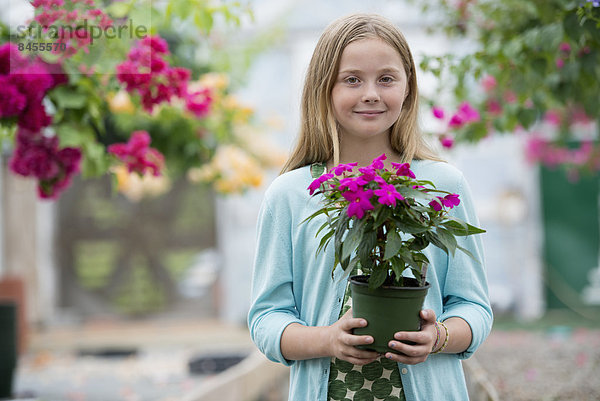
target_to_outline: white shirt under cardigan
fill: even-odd
[[[252,302],[248,318],[251,337],[259,349],[271,360],[291,367],[289,401],[326,401],[330,362],[331,358],[320,358],[298,361],[286,360],[281,353],[280,342],[284,329],[293,322],[308,326],[328,326],[337,320],[341,309],[346,283],[341,270],[336,268],[333,279],[331,272],[334,261],[333,243],[318,255],[314,255],[321,239],[314,236],[324,220],[322,215],[306,223],[300,223],[320,207],[320,196],[311,197],[307,189],[312,180],[310,166],[305,166],[278,176],[267,190],[258,218],[257,243],[252,286]],[[407,401],[463,401],[468,399],[464,376],[460,360],[469,357],[482,343],[490,332],[493,318],[488,296],[487,282],[483,264],[484,258],[480,234],[466,237],[458,237],[459,245],[469,250],[476,260],[457,250],[453,258],[432,245],[424,250],[430,261],[427,280],[431,285],[423,308],[433,310],[441,321],[454,317],[461,317],[470,325],[473,335],[472,342],[466,352],[459,354],[431,354],[425,362],[415,365],[398,364]],[[479,226],[473,207],[469,188],[461,172],[449,164],[441,162],[415,160],[410,166],[418,179],[430,180],[440,189],[459,194],[462,203],[451,210],[451,214],[475,226]]]

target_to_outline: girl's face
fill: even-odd
[[[341,135],[346,143],[352,139],[363,140],[385,135],[386,141],[390,128],[398,120],[407,92],[407,79],[400,54],[392,47],[379,38],[370,38],[351,42],[343,51],[340,62],[338,75],[331,94],[334,116],[341,129]]]

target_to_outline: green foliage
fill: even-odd
[[[365,211],[364,216],[360,218],[348,211],[352,202],[343,197],[352,190],[340,188],[340,178],[334,176],[323,182],[313,196],[324,196],[323,207],[304,220],[304,222],[320,217],[326,219],[315,235],[322,235],[317,253],[321,252],[333,240],[335,258],[334,271],[339,265],[346,274],[350,274],[356,267],[360,267],[365,274],[369,274],[369,288],[377,288],[385,284],[401,286],[405,271],[409,271],[423,286],[429,261],[423,251],[431,244],[452,255],[458,249],[470,255],[467,250],[459,246],[456,237],[479,234],[485,231],[450,215],[446,207],[434,208],[431,202],[440,202],[440,196],[450,195],[447,191],[437,190],[431,182],[413,179],[402,175],[397,175],[385,169],[376,169],[375,173],[389,184],[393,185],[396,191],[404,197],[393,205],[380,203],[376,196],[369,197],[369,201],[373,208]],[[381,187],[380,181],[368,177],[369,182],[362,184],[358,192],[379,190]],[[361,177],[361,173],[346,176],[349,177]],[[325,234],[320,234],[326,229]]]
[[[435,75],[439,80],[440,90],[449,88],[457,103],[467,100],[482,112],[482,122],[476,127],[466,127],[456,135],[458,140],[476,141],[485,136],[490,127],[499,132],[513,132],[518,125],[528,130],[549,110],[553,109],[572,111],[580,108],[593,120],[600,121],[600,36],[600,7],[594,7],[591,2],[558,0],[505,0],[501,1],[487,0],[452,2],[441,0],[419,2],[427,12],[437,11],[439,18],[434,22],[435,29],[442,31],[457,39],[467,38],[477,45],[473,52],[459,56],[448,54],[437,57],[424,57],[419,66]],[[475,87],[476,83],[485,76],[495,77],[497,84],[493,92],[483,93]],[[497,114],[486,111],[489,100],[498,101],[502,108]],[[569,125],[573,122],[566,118],[561,129],[561,135],[565,137],[570,135]],[[514,100],[506,101],[507,94],[514,94]]]

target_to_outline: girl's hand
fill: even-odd
[[[394,338],[395,340],[410,341],[416,343],[412,346],[399,341],[390,341],[388,345],[401,354],[397,354],[390,352],[385,353],[385,357],[394,361],[412,365],[424,362],[431,352],[436,339],[436,330],[434,325],[436,321],[436,316],[433,310],[428,309],[420,312],[422,320],[421,323],[421,330],[417,332],[412,331],[408,332],[396,332]]]
[[[333,356],[340,359],[356,365],[365,365],[374,361],[381,355],[378,352],[362,350],[355,347],[357,345],[371,344],[374,339],[370,336],[360,336],[352,334],[352,329],[358,327],[364,327],[368,324],[365,319],[352,317],[352,309],[350,309],[336,322],[328,327],[329,348]]]

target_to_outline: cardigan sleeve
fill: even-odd
[[[442,321],[452,317],[460,317],[468,323],[472,332],[472,342],[465,352],[458,354],[459,359],[465,359],[471,356],[487,337],[492,327],[493,315],[489,300],[487,280],[484,265],[484,257],[481,234],[477,234],[464,237],[457,237],[458,244],[469,251],[474,256],[472,257],[457,249],[454,255],[448,257],[448,269],[444,285],[443,296],[444,311],[438,319]],[[474,210],[470,188],[461,173],[458,191],[461,203],[452,210],[452,215],[472,225],[479,227],[479,222]]]
[[[277,208],[273,208],[269,202],[268,192],[259,212],[257,228],[257,243],[251,288],[251,304],[248,316],[248,324],[252,340],[264,355],[272,361],[281,363],[287,366],[292,365],[294,361],[285,359],[281,352],[281,337],[284,330],[288,325],[295,322],[306,325],[300,318],[295,303],[292,283],[293,279],[292,264],[292,243],[290,231],[291,219],[290,214],[280,202]]]

